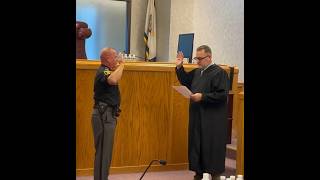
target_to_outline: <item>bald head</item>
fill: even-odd
[[[116,57],[117,53],[117,51],[115,49],[111,48],[103,48],[100,53],[100,58],[102,61],[108,59],[115,57]]]
[[[117,63],[116,59],[117,55],[117,51],[115,49],[111,48],[103,48],[101,51],[100,56],[101,64],[103,64],[108,67],[111,68],[111,69],[115,67]]]

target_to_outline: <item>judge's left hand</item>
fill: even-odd
[[[199,102],[202,98],[202,93],[194,93],[196,94],[193,94],[189,97],[195,102]]]

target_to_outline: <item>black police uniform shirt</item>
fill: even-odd
[[[107,104],[112,106],[116,106],[120,105],[120,95],[119,86],[117,85],[112,85],[108,84],[107,79],[110,75],[112,72],[107,66],[103,65],[101,65],[98,69],[95,77],[94,86],[94,99],[96,103],[98,102],[102,102],[107,103]]]

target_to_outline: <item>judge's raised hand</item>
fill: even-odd
[[[180,50],[177,54],[176,63],[176,65],[179,69],[180,68],[183,62],[184,56],[182,52]]]
[[[191,100],[195,101],[193,102],[197,102],[201,101],[202,97],[202,93],[196,93],[194,94],[193,94],[190,96]]]

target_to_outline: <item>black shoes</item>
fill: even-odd
[[[203,174],[201,173],[196,173],[195,177],[194,175],[194,180],[202,180],[203,176]]]

